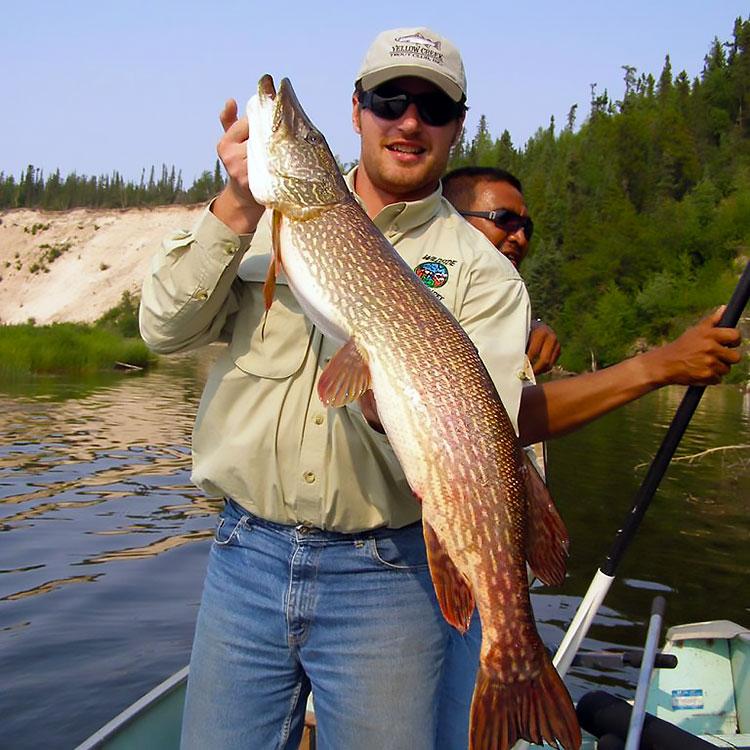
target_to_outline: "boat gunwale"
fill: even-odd
[[[147,693],[123,710],[93,734],[76,747],[75,750],[95,750],[105,741],[111,738],[143,713],[144,709],[155,704],[169,695],[182,685],[186,681],[189,671],[189,664],[160,683]]]

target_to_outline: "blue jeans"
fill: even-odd
[[[438,699],[438,722],[436,736],[435,750],[467,750],[468,742],[470,711],[476,677],[478,670],[482,636],[479,615],[475,609],[469,628],[463,635],[453,628],[450,629]]]
[[[301,738],[307,695],[313,689],[320,750],[434,750],[442,670],[451,628],[440,615],[427,565],[420,523],[398,530],[383,529],[354,535],[274,524],[248,514],[229,500],[219,520],[210,556],[192,654],[182,738],[183,750],[296,748]]]

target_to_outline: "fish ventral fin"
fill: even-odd
[[[551,586],[561,586],[565,579],[569,540],[566,528],[554,504],[548,489],[525,450],[522,450],[522,463],[520,468],[526,492],[527,506],[527,545],[526,558],[535,575],[545,584]]]
[[[455,565],[435,532],[427,522],[423,520],[423,532],[426,545],[429,568],[439,604],[445,620],[463,634],[468,629],[474,608],[474,597],[465,578]]]
[[[264,339],[265,326],[268,312],[273,302],[277,278],[282,269],[281,245],[280,240],[280,232],[282,217],[281,211],[273,210],[272,215],[272,253],[266,278],[264,283],[263,290],[265,309],[261,331],[261,340]]]
[[[352,337],[333,356],[321,375],[317,387],[319,396],[324,405],[338,407],[358,400],[371,386],[371,377],[365,354],[359,350]]]
[[[547,742],[551,747],[558,747],[558,743],[566,750],[579,750],[581,743],[581,733],[573,704],[569,694],[548,656],[544,652],[542,669],[532,679],[503,682],[493,678],[481,664],[477,677],[471,708],[469,750],[508,750],[521,738],[537,745]],[[497,645],[492,648],[507,648]]]

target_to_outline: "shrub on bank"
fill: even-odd
[[[123,365],[145,368],[155,362],[155,357],[140,339],[127,338],[116,332],[102,327],[82,324],[64,323],[41,326],[29,324],[0,326],[0,378],[13,379],[30,375],[55,374],[82,375],[113,369]]]

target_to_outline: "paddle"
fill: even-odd
[[[597,571],[553,660],[555,667],[562,676],[566,673],[580,645],[587,633],[591,623],[614,578],[616,570],[627,548],[635,535],[664,474],[705,390],[705,386],[690,386],[684,396],[681,403],[637,493],[629,514],[622,526],[618,531],[612,547],[601,568]],[[722,327],[735,327],[750,297],[750,261],[745,268],[718,325]]]
[[[638,750],[642,733],[646,712],[646,705],[649,687],[653,670],[666,603],[664,597],[656,596],[653,601],[651,614],[643,656],[643,661],[639,674],[634,701],[629,724],[625,750]]]

